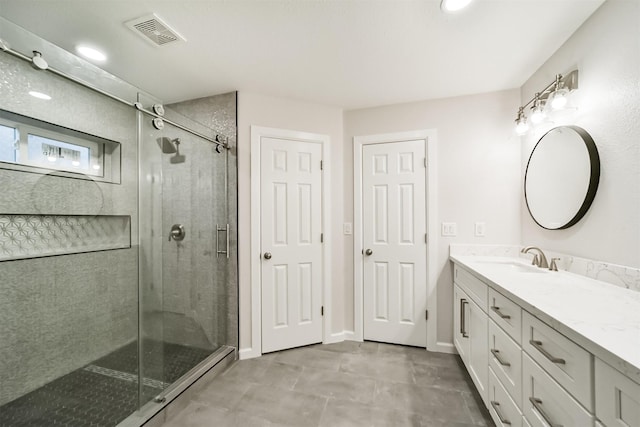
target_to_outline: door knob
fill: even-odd
[[[373,253],[372,249],[366,249],[365,251],[365,255],[369,256],[373,254]]]
[[[186,232],[185,227],[181,224],[174,224],[171,228],[168,239],[170,241],[172,239],[176,241],[181,241],[185,238]]]
[[[268,260],[272,258],[272,254],[269,252],[265,252],[264,254],[264,258]]]

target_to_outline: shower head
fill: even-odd
[[[180,140],[178,137],[171,142],[175,144],[176,154],[169,159],[171,164],[173,164],[184,163],[186,159],[186,156],[180,154],[179,150]]]
[[[177,148],[175,144],[174,146],[174,141],[167,137],[161,137],[156,139],[158,144],[164,154],[172,154],[177,152]],[[175,140],[178,141],[180,140]]]

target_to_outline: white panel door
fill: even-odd
[[[261,142],[261,234],[262,264],[261,273],[262,295],[262,353],[322,342],[322,268],[323,264],[321,242],[321,193],[322,189],[321,170],[322,146],[318,143],[262,137]]]
[[[415,346],[426,347],[427,268],[426,237],[426,193],[425,140],[409,141],[363,145],[362,172],[363,216],[362,220],[364,256],[363,288],[364,298],[364,339]]]

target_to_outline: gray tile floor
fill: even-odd
[[[236,362],[202,391],[194,396],[188,406],[164,425],[167,427],[250,426],[390,426],[463,427],[494,426],[458,356],[427,352],[423,349],[370,342],[361,343],[346,341],[338,344],[309,346],[265,355],[260,358]]]

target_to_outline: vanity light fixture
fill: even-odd
[[[554,84],[554,90],[549,97],[549,101],[552,109],[557,110],[564,109],[568,101],[568,97],[569,91],[564,87],[564,83],[560,80],[560,75],[558,75]]]
[[[457,12],[467,7],[473,0],[442,0],[441,5],[441,10],[446,13],[450,13]]]
[[[516,133],[519,135],[524,135],[529,130],[529,126],[527,122],[527,119],[524,113],[524,107],[520,107],[518,113],[516,121],[515,119],[516,125]]]
[[[537,124],[541,123],[544,119],[546,115],[544,110],[545,102],[540,99],[540,93],[536,93],[531,111],[531,121],[533,124]]]
[[[519,135],[525,135],[529,129],[524,109],[532,104],[531,111],[531,123],[535,124],[539,124],[546,118],[546,109],[557,110],[561,110],[567,106],[569,92],[578,88],[578,70],[574,70],[564,76],[561,74],[557,74],[553,82],[549,84],[541,91],[536,93],[534,97],[522,106],[519,107],[516,120],[516,133]]]

